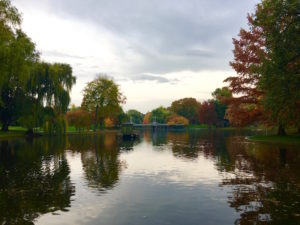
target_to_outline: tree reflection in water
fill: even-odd
[[[297,148],[289,147],[283,148],[276,146],[248,142],[237,133],[215,131],[171,132],[154,133],[146,131],[141,138],[149,142],[154,146],[153,151],[169,151],[174,157],[182,159],[187,163],[191,161],[196,162],[199,157],[205,158],[213,162],[220,174],[215,181],[228,194],[228,204],[238,212],[240,216],[234,223],[239,224],[300,224],[300,152]],[[131,151],[138,142],[131,142],[117,141],[114,133],[96,136],[90,135],[72,136],[61,138],[24,140],[0,141],[0,224],[33,224],[40,215],[50,212],[55,213],[67,210],[70,206],[71,198],[75,191],[70,179],[70,169],[66,157],[73,153],[79,153],[81,160],[86,184],[98,193],[102,193],[113,188],[118,184],[122,171],[126,164],[120,160],[120,155],[126,151]],[[140,160],[148,160],[144,158]]]
[[[114,133],[108,133],[104,135],[81,136],[69,137],[70,150],[77,151],[81,153],[81,157],[83,168],[88,185],[89,186],[97,189],[101,192],[105,192],[106,190],[111,189],[118,183],[120,175],[122,168],[126,167],[125,162],[122,162],[119,158],[120,151],[128,151],[132,150],[135,143],[137,142],[127,141],[117,141],[116,137]]]
[[[297,147],[283,148],[279,146],[266,145],[261,143],[247,143],[244,138],[244,133],[240,136],[235,133],[227,132],[202,131],[198,132],[168,132],[167,135],[162,135],[158,138],[153,134],[154,140],[153,144],[166,144],[170,145],[174,156],[190,160],[196,159],[201,155],[207,158],[213,157],[218,170],[223,177],[220,187],[229,187],[228,198],[228,202],[230,206],[240,213],[240,218],[236,220],[235,224],[300,224],[300,153]]]
[[[2,141],[0,143],[0,224],[33,224],[35,219],[40,215],[45,213],[59,211],[57,210],[66,211],[70,207],[71,197],[75,191],[69,177],[70,171],[64,152],[66,145],[66,139],[47,139],[40,138],[32,140]]]
[[[240,213],[240,217],[235,224],[300,224],[300,163],[300,152],[296,149],[288,149],[277,146],[273,146],[261,144],[247,143],[241,141],[229,139],[227,142],[227,148],[233,163],[233,168],[228,171],[234,175],[231,177],[225,177],[221,185],[231,187],[232,191],[229,196],[229,201],[230,206],[236,209]]]

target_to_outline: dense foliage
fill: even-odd
[[[170,116],[170,111],[167,109],[161,106],[153,110],[152,111],[150,117],[150,122],[165,123],[166,123],[167,118]]]
[[[132,123],[138,124],[142,124],[143,122],[144,116],[145,115],[140,112],[136,110],[132,109],[128,111],[127,110],[127,115]]]
[[[199,108],[198,112],[199,122],[203,124],[207,124],[207,125],[211,126],[215,124],[216,124],[217,120],[217,114],[215,110],[215,106],[213,101],[204,101]]]
[[[120,104],[125,103],[125,98],[119,89],[118,85],[111,79],[107,77],[103,76],[98,76],[97,78],[87,84],[83,91],[83,95],[82,108],[94,114],[94,129],[96,132],[98,121],[102,126],[105,118],[111,116],[116,115],[120,112],[121,108],[120,109]]]
[[[264,47],[267,54],[263,59],[260,69],[261,78],[259,81],[259,86],[264,92],[262,103],[268,119],[271,123],[279,125],[283,128],[287,126],[299,122],[300,116],[299,112],[300,104],[300,17],[300,0],[294,0],[283,1],[273,0],[265,0],[257,6],[254,23],[256,27],[262,28],[262,37],[265,41]],[[278,131],[283,134],[284,130]]]
[[[241,29],[239,36],[239,40],[233,38],[234,48],[234,60],[231,64],[239,76],[233,77],[229,77],[225,81],[229,82],[229,87],[231,92],[238,95],[228,100],[229,106],[227,111],[227,115],[232,124],[242,126],[259,122],[275,125],[279,127],[278,134],[285,134],[284,128],[289,125],[299,125],[300,87],[300,22],[300,2],[297,0],[281,1],[277,0],[264,0],[257,5],[255,14],[248,16],[249,26],[248,30]]]
[[[189,123],[188,119],[185,118],[185,117],[174,114],[173,114],[171,115],[167,118],[166,124],[167,123],[169,125],[174,125],[178,124],[189,125]]]
[[[67,113],[66,116],[68,123],[70,126],[74,126],[78,131],[84,130],[88,130],[90,129],[91,121],[91,117],[90,113],[82,109],[76,109]]]
[[[70,102],[70,98],[69,93],[76,80],[72,73],[72,68],[66,64],[51,64],[40,61],[39,55],[36,50],[35,45],[31,40],[21,29],[21,17],[17,9],[11,5],[10,0],[0,0],[0,96],[0,118],[3,131],[7,131],[10,124],[20,124],[28,128],[30,133],[32,133],[33,128],[43,126],[51,133],[64,132],[67,126],[64,117]]]
[[[173,102],[172,103],[170,108],[170,112],[171,111],[175,113],[188,119],[189,121],[189,123],[194,124],[198,123],[198,109],[200,105],[198,101],[194,98],[184,98],[182,99],[177,100]]]

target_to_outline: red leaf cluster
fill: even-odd
[[[224,100],[229,106],[226,114],[231,124],[237,126],[244,126],[262,119],[262,107],[259,105],[263,95],[263,91],[258,88],[258,84],[260,77],[260,73],[258,72],[263,60],[266,56],[264,44],[265,42],[262,35],[262,28],[253,25],[253,20],[252,16],[248,15],[248,22],[250,29],[247,31],[241,28],[239,35],[239,39],[233,39],[234,49],[233,51],[234,55],[234,60],[230,64],[237,73],[237,76],[229,77],[224,81],[229,83],[229,89],[234,96]]]
[[[91,123],[91,114],[88,112],[82,109],[78,109],[76,110],[72,110],[74,111],[67,112],[66,117],[69,125],[74,126],[77,130],[84,129],[82,130],[86,129],[89,130]]]
[[[217,112],[216,114],[214,103],[211,101],[204,101],[200,106],[198,110],[198,115],[199,123],[204,124],[210,125],[210,126],[216,123],[217,121]]]

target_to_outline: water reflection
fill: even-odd
[[[248,133],[238,132],[200,131],[158,132],[141,131],[141,141],[119,141],[112,132],[102,135],[70,136],[62,138],[41,138],[29,140],[20,139],[0,142],[0,224],[63,224],[95,224],[198,224],[204,221],[208,224],[300,224],[300,152],[298,146],[278,146],[247,142],[245,137]]]
[[[233,163],[232,167],[230,171],[235,175],[234,178],[224,178],[222,182],[222,186],[229,186],[233,189],[228,197],[230,206],[234,208],[242,214],[236,222],[238,224],[300,224],[300,160],[300,154],[299,149],[272,145],[247,143],[229,138],[227,141],[227,148]]]
[[[49,212],[54,212],[58,210],[65,211],[70,207],[71,197],[74,193],[74,188],[71,183],[69,175],[70,171],[64,152],[66,144],[65,140],[52,139],[51,141],[43,139],[33,140],[4,141],[0,142],[0,207],[0,224],[33,224],[34,220],[40,215]]]
[[[76,151],[81,153],[81,157],[82,165],[85,175],[87,181],[89,186],[97,189],[101,192],[105,192],[107,190],[113,188],[117,184],[121,170],[127,165],[119,159],[119,155],[121,151],[128,151],[132,150],[135,143],[137,142],[131,141],[121,141],[117,139],[114,133],[104,135],[78,136],[69,136],[69,148],[72,152]]]
[[[247,142],[244,137],[244,134],[238,133],[234,135],[224,132],[206,132],[187,132],[181,133],[177,132],[161,133],[163,135],[147,133],[145,135],[145,140],[152,140],[154,146],[158,145],[171,146],[172,152],[175,157],[193,160],[199,160],[199,157],[203,156],[207,159],[213,157],[215,161],[216,168],[222,174],[221,187],[230,187],[231,190],[228,195],[228,204],[240,214],[240,218],[236,219],[235,224],[300,224],[300,157],[299,146],[279,146]],[[194,175],[195,180],[200,176]]]

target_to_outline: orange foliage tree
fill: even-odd
[[[113,118],[108,118],[110,117],[104,119],[104,123],[106,128],[111,128],[115,126],[115,122]]]
[[[217,114],[215,110],[215,106],[213,101],[204,101],[200,106],[198,110],[198,115],[199,123],[206,124],[210,126],[211,126],[217,122]]]
[[[168,125],[181,124],[187,125],[189,124],[189,120],[186,118],[185,117],[174,114],[173,114],[167,118],[167,123]]]
[[[229,106],[226,113],[231,124],[237,126],[243,126],[248,125],[254,122],[263,120],[262,107],[261,100],[263,96],[263,91],[259,89],[258,84],[261,76],[258,69],[260,68],[263,60],[266,56],[265,48],[264,47],[265,41],[262,35],[263,29],[260,27],[254,25],[253,19],[252,15],[248,15],[248,20],[249,30],[240,29],[239,39],[233,38],[234,50],[233,49],[234,59],[230,64],[237,73],[237,76],[229,77],[224,81],[229,83],[229,90],[236,96],[223,99]]]
[[[69,125],[73,126],[77,129],[75,130],[85,130],[85,129],[89,130],[91,123],[91,117],[90,113],[82,109],[77,109],[69,112],[67,112],[66,117]]]
[[[149,112],[147,113],[146,113],[143,120],[143,124],[149,124],[150,122],[150,118],[152,114],[153,113]]]

